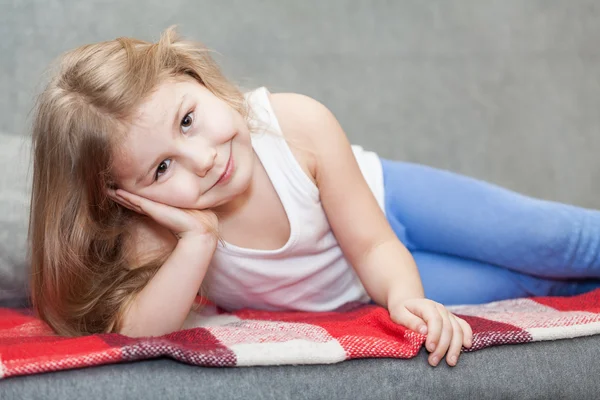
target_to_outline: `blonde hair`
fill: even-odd
[[[130,255],[125,245],[130,235],[127,228],[136,215],[111,200],[105,190],[115,184],[111,169],[114,152],[136,107],[165,79],[180,76],[191,76],[247,119],[248,115],[242,92],[224,77],[204,46],[198,43],[181,40],[172,26],[164,32],[157,43],[125,38],[82,46],[67,53],[59,60],[58,71],[38,98],[33,128],[33,182],[29,232],[31,251],[31,298],[36,314],[61,335],[73,336],[92,333],[120,331],[124,310],[138,292],[145,286],[169,254],[158,254],[152,261],[140,266],[129,265]]]

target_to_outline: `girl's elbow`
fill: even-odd
[[[151,326],[141,326],[141,324],[136,324],[131,322],[129,323],[124,323],[122,327],[118,331],[119,334],[129,337],[134,338],[153,337],[157,337],[165,335],[171,333],[175,332],[181,329],[183,327]]]

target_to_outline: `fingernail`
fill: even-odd
[[[422,334],[426,334],[427,332],[427,328],[426,326],[422,326],[419,328],[419,332]]]
[[[451,356],[450,358],[450,362],[454,365],[455,365],[457,361],[457,357],[455,356]]]
[[[437,366],[438,362],[439,362],[439,358],[436,356],[434,356],[431,361],[433,362],[431,363],[435,366]]]
[[[435,343],[430,343],[428,347],[428,349],[431,353],[432,352],[434,351],[436,347]]]

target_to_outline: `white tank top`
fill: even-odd
[[[242,248],[225,242],[218,244],[206,277],[209,298],[223,308],[230,310],[245,308],[272,310],[324,311],[334,309],[350,301],[368,302],[369,297],[355,272],[344,256],[330,227],[321,203],[318,189],[302,169],[285,140],[269,100],[269,92],[263,87],[246,94],[246,99],[253,112],[253,125],[259,130],[251,136],[253,148],[265,169],[282,203],[290,223],[290,238],[284,246],[275,250],[261,250]],[[360,146],[353,146],[353,150],[361,170],[382,209],[384,189],[381,164],[376,153],[364,151]]]

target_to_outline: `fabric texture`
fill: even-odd
[[[79,2],[75,9],[69,0],[19,1],[0,1],[0,33],[3,40],[0,73],[0,131],[15,134],[26,131],[26,123],[45,67],[60,53],[82,44],[128,36],[155,41],[161,29],[177,23],[183,36],[206,43],[229,77],[249,88],[264,85],[276,92],[298,92],[316,98],[332,110],[352,141],[389,158],[415,161],[482,178],[536,196],[600,209],[600,182],[598,169],[600,89],[597,39],[600,28],[600,9],[596,0],[544,1],[502,0],[415,1],[411,0],[351,2],[347,0],[309,0],[293,3],[276,0],[250,2],[202,0],[148,0]]]
[[[355,271],[345,257],[331,228],[321,202],[318,188],[301,167],[284,137],[271,104],[268,91],[264,87],[245,94],[251,110],[252,145],[284,209],[290,228],[290,236],[286,243],[278,249],[260,250],[240,247],[224,241],[219,243],[212,259],[205,279],[209,298],[222,307],[231,310],[240,309],[245,307],[266,310],[323,311],[332,310],[352,301],[369,302],[369,297]],[[373,153],[357,149],[354,154],[367,179],[378,193],[383,191],[383,180],[379,158]],[[379,196],[382,204],[382,192]]]
[[[411,252],[417,264],[427,297],[445,304],[478,304],[507,299],[534,296],[568,296],[582,293],[600,287],[600,211],[526,196],[491,183],[445,170],[419,164],[382,159],[385,187],[386,216],[396,234]]]
[[[412,358],[418,354],[426,337],[393,323],[385,309],[372,305],[358,305],[354,303],[334,312],[314,313],[297,312],[293,313],[246,310],[227,313],[211,304],[206,304],[199,313],[192,312],[187,319],[183,330],[155,338],[131,338],[116,334],[103,334],[74,338],[55,336],[47,325],[35,318],[26,310],[0,309],[0,377],[7,377],[167,356],[189,364],[221,367],[300,364],[329,364],[357,358]],[[492,346],[570,338],[600,334],[600,289],[579,296],[567,297],[545,297],[510,300],[479,305],[454,306],[449,309],[466,319],[474,330],[473,347],[463,352],[471,352]]]
[[[97,400],[142,399],[246,400],[250,399],[309,400],[333,399],[338,400],[380,400],[419,399],[428,400],[473,399],[481,400],[502,399],[537,400],[544,399],[596,399],[600,390],[600,363],[596,362],[600,350],[600,335],[572,339],[536,342],[525,345],[513,345],[497,346],[462,355],[457,366],[452,368],[443,363],[434,369],[427,362],[427,353],[424,348],[412,359],[375,358],[350,360],[336,364],[271,366],[242,368],[205,368],[187,364],[168,358],[151,359],[16,377],[0,380],[0,392],[5,400],[19,399],[38,400],[81,400],[83,392],[86,398]]]
[[[29,213],[31,173],[30,164],[30,139],[26,137],[16,136],[0,133],[0,186],[0,300],[18,299],[27,297],[26,287],[27,271],[27,236]]]

